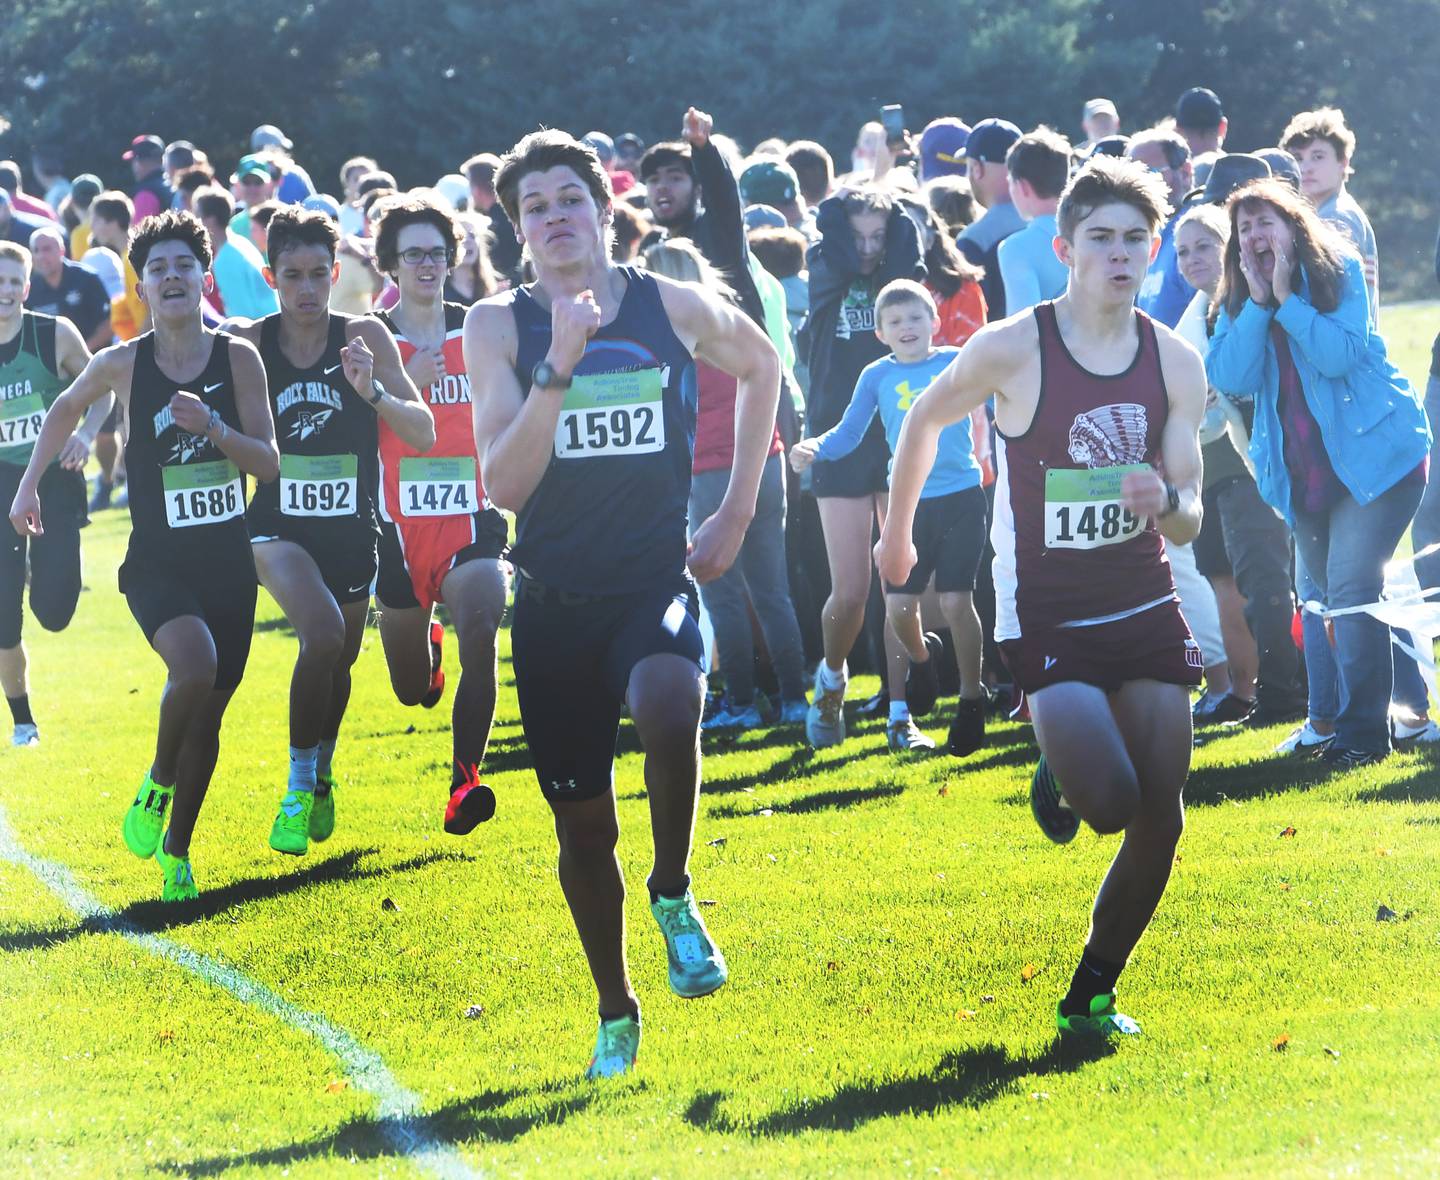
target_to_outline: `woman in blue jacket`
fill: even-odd
[[[1327,607],[1338,610],[1379,600],[1385,565],[1408,527],[1424,492],[1430,431],[1422,404],[1390,361],[1371,317],[1361,260],[1284,181],[1261,180],[1236,191],[1228,205],[1232,226],[1207,369],[1213,387],[1234,399],[1255,399],[1250,453],[1261,495],[1283,516],[1294,532],[1299,563]],[[1334,617],[1335,648],[1341,678],[1334,740],[1322,757],[1341,768],[1377,761],[1391,749],[1387,715],[1394,678],[1389,629],[1366,613]]]

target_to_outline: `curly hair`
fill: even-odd
[[[429,224],[439,232],[446,249],[447,268],[454,268],[464,236],[455,214],[438,196],[413,191],[406,194],[386,197],[379,205],[374,233],[376,261],[382,271],[393,275],[399,268],[398,237],[402,229],[413,224]]]
[[[127,254],[131,265],[137,274],[142,273],[151,250],[164,241],[179,241],[188,246],[205,271],[210,269],[213,259],[208,233],[199,218],[188,211],[165,210],[141,220],[130,232],[127,245]]]

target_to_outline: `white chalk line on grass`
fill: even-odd
[[[379,1055],[321,1015],[295,1006],[271,989],[214,958],[132,926],[84,890],[67,867],[31,854],[20,845],[0,804],[0,858],[28,870],[63,903],[98,931],[117,934],[154,956],[172,962],[207,983],[315,1038],[340,1064],[353,1087],[376,1098],[378,1129],[392,1147],[423,1170],[446,1180],[480,1180],[484,1174],[473,1169],[454,1148],[433,1138],[424,1127],[421,1098],[398,1082]]]

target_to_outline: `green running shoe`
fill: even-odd
[[[585,1076],[589,1080],[618,1076],[630,1072],[634,1067],[638,1053],[641,1029],[638,1016],[626,1015],[610,1020],[602,1020],[599,1025],[594,1053]]]
[[[158,786],[147,771],[135,799],[125,815],[122,828],[125,844],[134,855],[146,860],[155,854],[165,825],[166,815],[173,797],[174,788]]]
[[[273,825],[269,840],[270,847],[279,852],[292,855],[302,855],[307,851],[311,818],[316,796],[312,792],[286,791]]]
[[[309,819],[308,832],[309,838],[316,842],[323,842],[333,834],[335,823],[335,807],[334,792],[337,785],[333,775],[318,775]]]
[[[718,990],[728,980],[728,969],[723,955],[715,945],[699,914],[692,894],[688,889],[682,898],[659,897],[651,906],[652,912],[664,935],[667,953],[669,981],[673,991],[682,998],[698,998]]]
[[[1091,999],[1089,1015],[1065,1016],[1057,1006],[1057,1028],[1061,1034],[1108,1039],[1118,1036],[1141,1036],[1141,1028],[1134,1019],[1116,1011],[1114,992],[1096,996]]]
[[[164,872],[164,882],[162,890],[162,902],[173,902],[195,900],[200,896],[194,878],[191,863],[189,857],[173,857],[166,853],[162,843],[156,848],[154,856]]]

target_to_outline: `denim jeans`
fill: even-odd
[[[1316,598],[1331,610],[1378,601],[1384,584],[1383,569],[1410,524],[1424,489],[1415,479],[1406,477],[1371,503],[1363,506],[1346,493],[1329,511],[1315,514],[1296,513],[1295,541],[1306,581],[1315,593],[1308,594],[1302,581],[1302,595]],[[1337,744],[1344,748],[1373,753],[1389,750],[1388,709],[1396,679],[1389,627],[1366,613],[1357,613],[1333,618],[1339,697],[1335,715]],[[1312,653],[1307,631],[1307,662]],[[1323,644],[1323,622],[1320,626],[1320,640]]]
[[[754,700],[754,651],[749,608],[754,607],[784,701],[803,700],[806,694],[801,636],[789,590],[785,541],[786,499],[781,455],[768,458],[762,473],[756,511],[734,565],[721,577],[700,587],[701,598],[714,626],[719,664],[724,674],[729,701],[738,708],[748,707]],[[730,468],[697,473],[693,476],[689,504],[691,535],[720,506],[730,479]]]
[[[1440,378],[1432,374],[1429,379],[1424,405],[1434,436],[1430,457],[1430,479],[1413,524],[1413,544],[1417,553],[1440,541],[1440,466],[1440,399]],[[1440,552],[1427,557],[1416,561],[1416,571],[1422,588],[1440,587]]]

